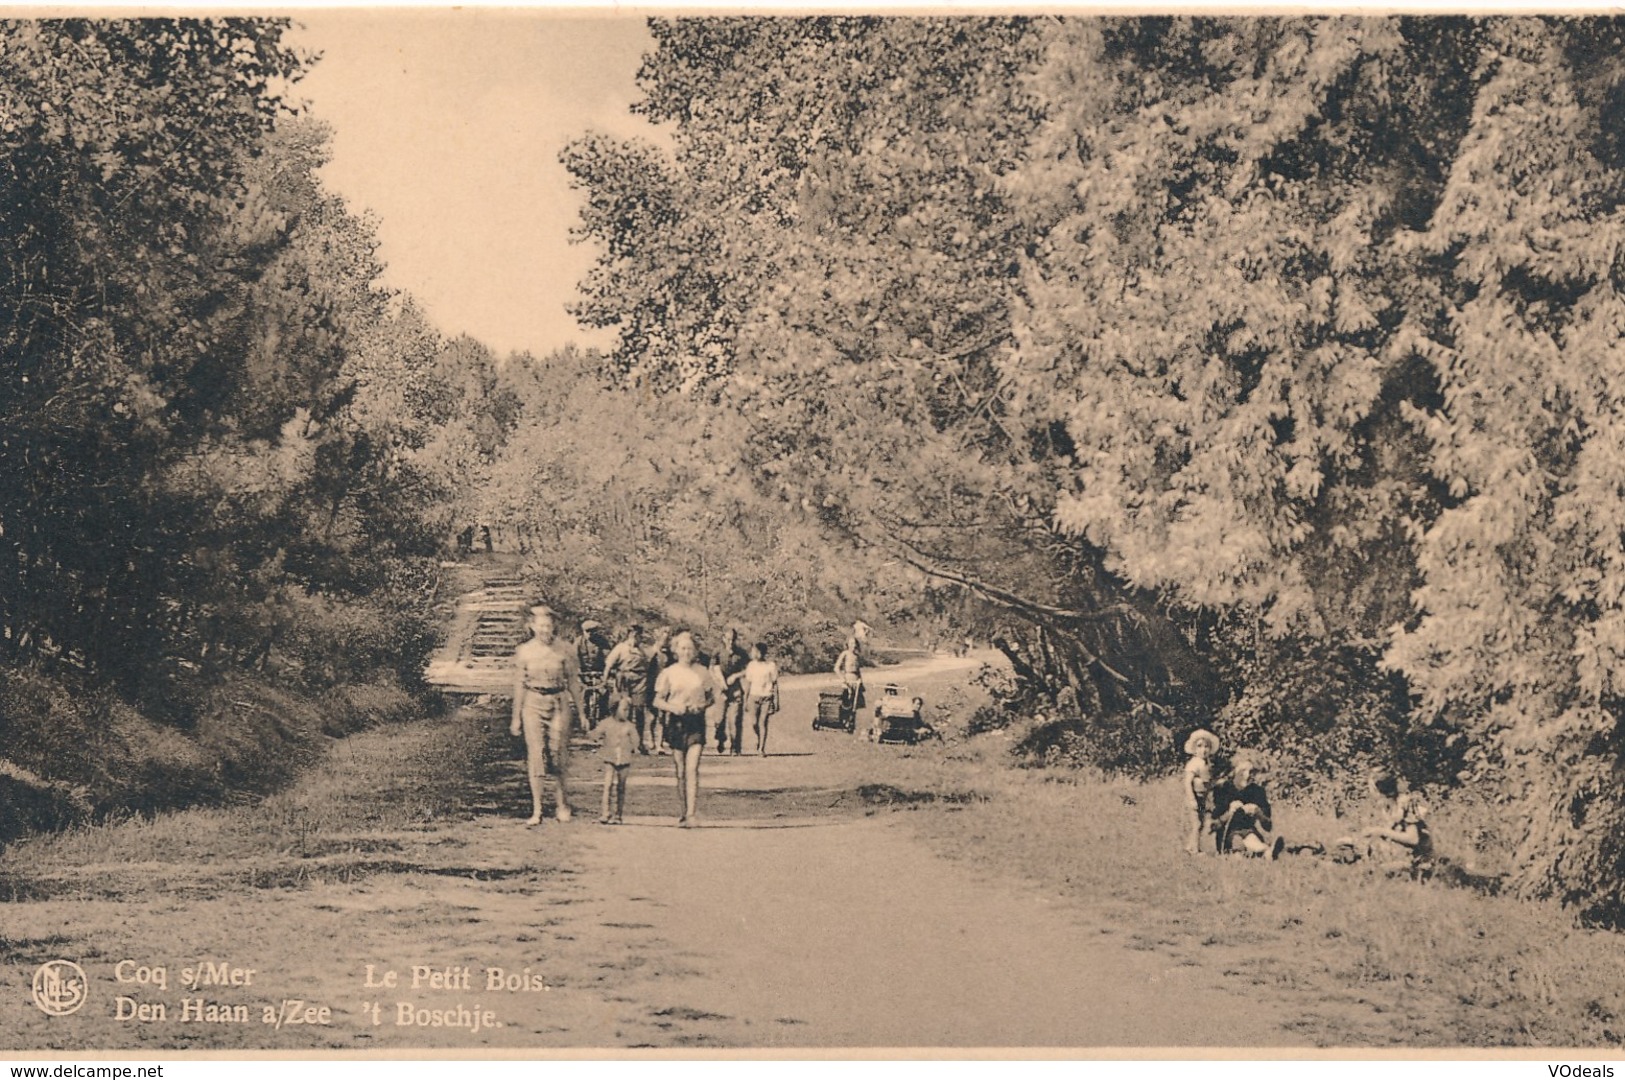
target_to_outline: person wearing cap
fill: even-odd
[[[581,633],[575,644],[578,672],[582,683],[584,716],[588,729],[592,729],[607,712],[607,689],[605,683],[605,665],[609,646],[601,634],[602,624],[591,618],[580,623]]]
[[[621,702],[629,703],[628,715],[637,733],[637,752],[646,755],[651,751],[650,740],[653,734],[648,716],[653,694],[652,656],[644,650],[642,626],[635,623],[629,626],[624,637],[610,652],[605,661],[605,672],[615,700],[615,711],[619,713]]]
[[[1182,778],[1182,792],[1188,828],[1186,850],[1191,856],[1201,852],[1201,836],[1208,830],[1213,808],[1212,798],[1213,774],[1211,759],[1218,752],[1220,744],[1216,735],[1205,729],[1198,729],[1189,736],[1184,744],[1184,751],[1189,757]]]
[[[537,825],[542,822],[544,791],[549,776],[556,785],[555,814],[561,823],[572,819],[566,788],[569,741],[572,719],[580,710],[580,685],[575,651],[557,642],[554,615],[548,607],[538,606],[531,609],[531,637],[518,647],[513,656],[515,672],[511,734],[525,739],[532,812],[526,824]]]
[[[1235,853],[1278,858],[1284,845],[1281,838],[1273,835],[1270,801],[1264,783],[1268,767],[1251,752],[1243,751],[1235,755],[1229,775],[1214,786],[1216,849],[1220,854]]]

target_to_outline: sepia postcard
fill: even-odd
[[[71,1056],[1010,1058],[1615,1057],[1625,1042],[1625,704],[1625,23],[1606,16],[997,12],[940,15],[385,7],[177,13],[25,11],[0,23],[0,1032],[0,1055]]]

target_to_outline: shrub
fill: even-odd
[[[760,638],[768,646],[769,654],[786,674],[831,672],[844,646],[845,628],[828,619],[821,619],[802,624],[783,624],[770,628]]]
[[[1109,773],[1146,781],[1176,768],[1181,760],[1169,711],[1150,702],[1140,702],[1126,712],[1102,713],[1087,717],[1074,713],[1059,713],[1039,720],[1017,740],[1012,750],[1029,766],[1053,766],[1090,767]]]
[[[1336,804],[1360,796],[1372,766],[1396,767],[1414,785],[1452,781],[1462,765],[1462,740],[1447,726],[1411,726],[1405,681],[1381,669],[1374,651],[1290,640],[1254,645],[1235,664],[1237,693],[1213,721],[1226,752],[1245,748],[1266,752],[1275,762],[1273,783],[1282,794],[1309,795]]]
[[[371,727],[405,722],[420,714],[421,704],[398,686],[386,682],[360,685],[344,685],[329,691],[322,699],[322,732],[333,737],[340,737]]]
[[[302,594],[289,601],[292,612],[276,648],[284,672],[294,675],[309,689],[326,690],[342,684],[366,684],[387,673],[388,680],[416,693],[425,689],[421,676],[441,636],[428,609],[405,603],[394,603],[381,599],[340,598],[324,594]]]

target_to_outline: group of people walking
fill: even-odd
[[[770,720],[779,708],[779,670],[761,643],[747,651],[730,628],[715,655],[704,654],[692,630],[662,628],[648,641],[640,624],[630,624],[613,646],[604,640],[598,622],[585,620],[578,640],[560,643],[553,611],[541,605],[531,610],[531,637],[516,649],[511,734],[525,739],[532,808],[529,825],[542,822],[545,789],[550,780],[556,788],[556,819],[567,822],[572,816],[566,789],[570,734],[574,718],[581,715],[600,734],[604,771],[601,823],[618,824],[623,820],[626,781],[634,755],[669,754],[674,761],[682,827],[694,825],[697,815],[700,758],[713,736],[719,753],[743,754],[745,717],[749,716],[755,753],[766,757]]]
[[[1200,728],[1188,737],[1183,748],[1188,757],[1181,784],[1186,817],[1186,851],[1194,855],[1210,850],[1220,854],[1237,854],[1274,859],[1287,850],[1284,838],[1276,831],[1266,784],[1268,767],[1262,757],[1244,749],[1227,758],[1220,755],[1220,741],[1213,732]],[[1415,873],[1426,868],[1433,852],[1426,819],[1427,807],[1419,794],[1405,789],[1401,781],[1386,769],[1377,769],[1368,779],[1368,786],[1380,802],[1379,823],[1326,844],[1310,841],[1295,845],[1291,850],[1329,856],[1339,862],[1365,861],[1388,871]]]
[[[700,764],[706,746],[713,740],[718,753],[745,753],[744,724],[749,717],[755,753],[766,757],[771,717],[779,711],[779,670],[761,643],[747,651],[731,627],[714,655],[705,653],[692,630],[661,628],[649,639],[639,624],[628,625],[613,646],[603,638],[601,623],[586,619],[575,642],[559,641],[553,611],[541,605],[531,609],[530,636],[515,652],[511,735],[524,738],[531,800],[530,825],[542,823],[546,785],[554,784],[557,820],[572,819],[566,786],[570,735],[578,715],[599,732],[604,778],[600,823],[617,824],[623,820],[627,776],[635,755],[668,754],[673,758],[682,827],[696,823]],[[1246,749],[1222,757],[1218,736],[1199,728],[1183,744],[1188,758],[1182,779],[1186,851],[1278,858],[1287,847],[1274,824],[1265,758]],[[1367,860],[1383,868],[1417,870],[1432,856],[1424,801],[1386,770],[1371,775],[1370,789],[1382,802],[1382,822],[1327,845],[1309,842],[1291,849],[1329,855],[1339,861]],[[858,623],[834,669],[853,708],[863,707],[863,624]],[[601,695],[602,706],[589,707],[589,694]]]

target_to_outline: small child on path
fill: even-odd
[[[601,751],[605,768],[602,807],[600,824],[621,824],[623,820],[626,782],[633,756],[638,752],[639,740],[637,728],[632,722],[632,701],[624,695],[619,702],[613,717],[601,725],[602,739]],[[612,796],[614,812],[611,816]]]
[[[1185,767],[1182,782],[1182,790],[1189,829],[1186,849],[1189,854],[1199,854],[1202,834],[1208,829],[1212,814],[1211,796],[1213,785],[1213,774],[1210,759],[1219,750],[1219,740],[1210,730],[1198,729],[1189,736],[1184,745],[1184,752],[1191,757]]]

